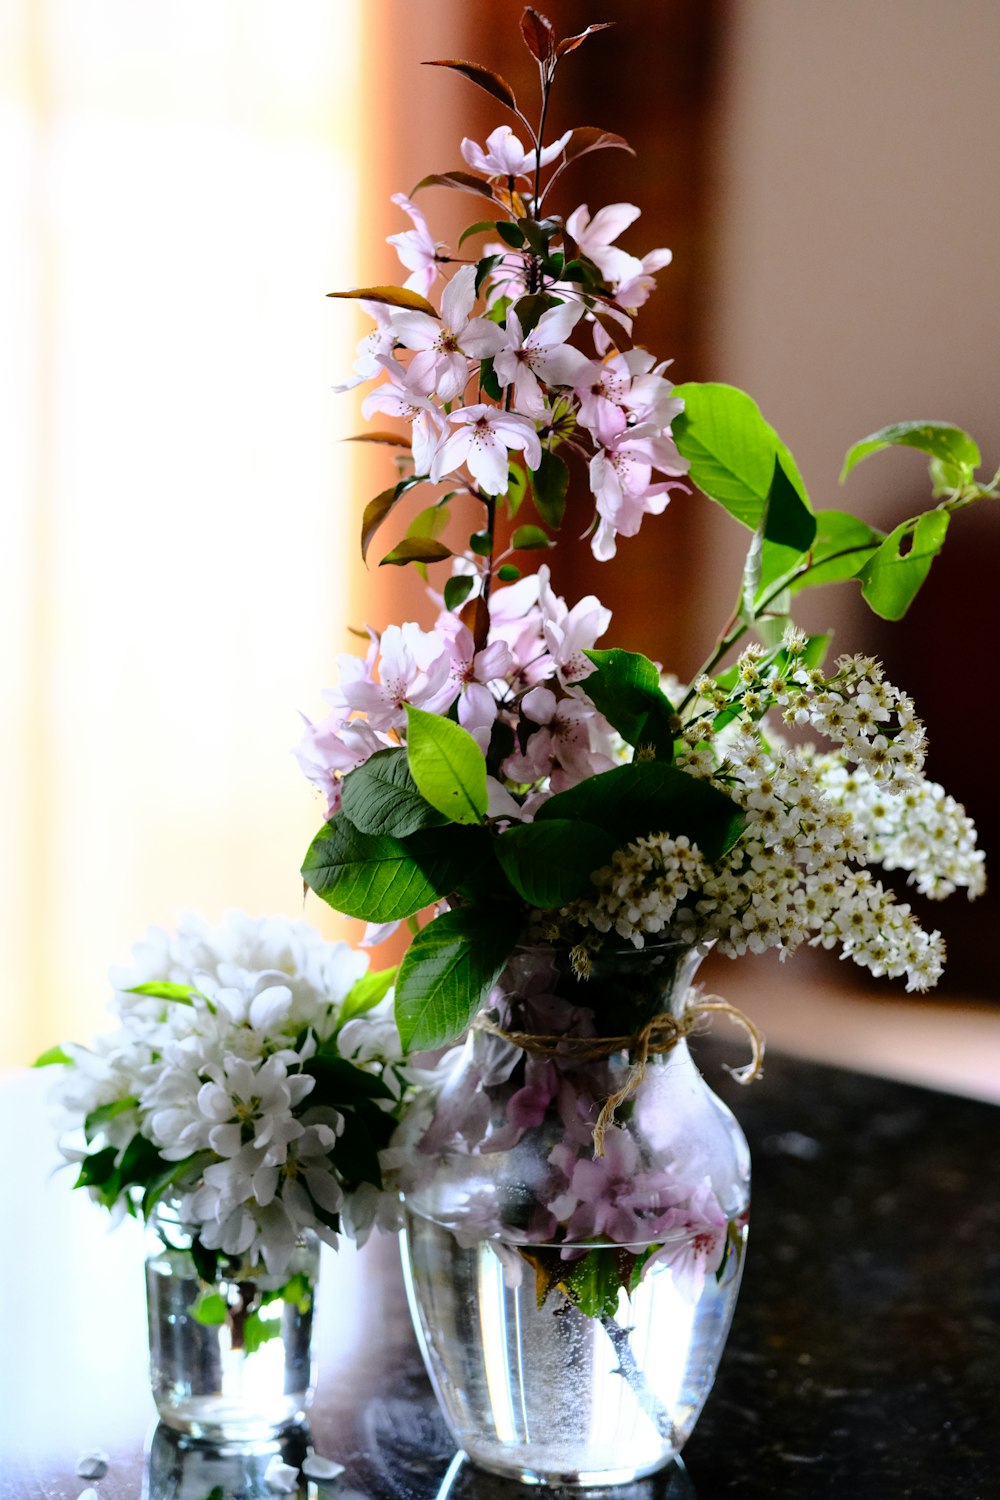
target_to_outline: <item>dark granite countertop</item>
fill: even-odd
[[[754,1197],[746,1277],[719,1377],[678,1469],[625,1488],[590,1493],[620,1500],[713,1500],[720,1496],[871,1500],[987,1500],[1000,1490],[1000,1192],[1000,1108],[770,1054],[762,1082],[740,1089],[721,1070],[719,1044],[701,1041],[699,1055],[709,1081],[736,1111],[750,1140],[754,1163]],[[26,1178],[23,1193],[38,1206],[4,1231],[15,1246],[0,1263],[5,1308],[13,1308],[13,1340],[4,1348],[8,1382],[0,1395],[0,1500],[72,1500],[86,1485],[73,1474],[80,1447],[103,1445],[113,1458],[99,1500],[205,1500],[218,1485],[227,1500],[269,1495],[260,1478],[267,1454],[236,1458],[188,1445],[154,1424],[142,1366],[141,1272],[126,1296],[119,1284],[133,1246],[103,1252],[108,1282],[88,1271],[85,1327],[59,1298],[74,1296],[77,1229],[33,1265],[33,1237],[61,1234],[68,1184],[41,1195]],[[430,1392],[407,1317],[393,1242],[383,1240],[324,1264],[320,1384],[312,1420],[315,1448],[347,1466],[337,1483],[299,1490],[310,1500],[510,1500],[529,1491],[459,1464]],[[33,1337],[44,1342],[45,1358],[24,1342]],[[31,1108],[41,1110],[38,1088],[31,1088]],[[61,1284],[50,1272],[66,1262]]]

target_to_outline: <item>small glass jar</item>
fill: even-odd
[[[304,1419],[312,1394],[314,1376],[311,1347],[316,1287],[319,1269],[319,1241],[311,1231],[301,1233],[288,1264],[280,1274],[268,1274],[263,1266],[219,1255],[214,1280],[206,1281],[199,1273],[191,1253],[192,1233],[180,1222],[174,1202],[163,1201],[149,1215],[146,1278],[152,1391],[161,1420],[177,1431],[215,1442],[253,1442],[266,1440]]]

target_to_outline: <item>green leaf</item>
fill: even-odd
[[[366,1109],[346,1110],[343,1114],[343,1128],[331,1153],[338,1172],[348,1186],[368,1182],[379,1188],[383,1186],[378,1155],[379,1149],[386,1144],[395,1126],[392,1116],[378,1110],[375,1122],[370,1106]],[[372,1123],[379,1124],[380,1133],[373,1135]]]
[[[557,908],[585,894],[592,889],[591,873],[610,862],[616,846],[615,840],[606,830],[591,823],[561,819],[551,819],[544,822],[512,825],[493,842],[496,857],[513,889],[530,905],[542,909]]]
[[[464,603],[472,591],[475,581],[471,575],[455,575],[448,579],[445,584],[443,593],[445,605],[448,610],[455,611]]]
[[[584,653],[598,669],[580,683],[581,688],[604,716],[631,746],[650,746],[658,760],[672,761],[675,731],[675,709],[659,686],[659,673],[654,663],[643,655],[618,649],[606,650],[589,650]]]
[[[345,997],[339,1009],[337,1018],[338,1030],[349,1020],[365,1013],[377,1006],[395,982],[398,966],[395,965],[379,971],[370,971],[357,980]]]
[[[503,392],[495,372],[493,358],[481,360],[479,382],[484,392],[498,403],[502,400]]]
[[[808,506],[808,495],[791,454],[748,395],[735,387],[711,383],[691,383],[675,387],[674,394],[685,401],[684,411],[673,421],[672,432],[680,452],[690,463],[690,478],[707,496],[723,506],[737,520],[754,530],[759,526],[771,489],[776,459],[804,505]]]
[[[623,847],[637,838],[656,833],[687,836],[709,861],[717,859],[737,841],[746,821],[743,814],[727,796],[709,783],[661,761],[639,761],[604,772],[550,798],[537,810],[535,822],[563,818],[585,820],[606,829],[615,839],[617,847]]]
[[[89,1144],[96,1135],[102,1131],[105,1125],[122,1113],[135,1109],[139,1102],[137,1097],[124,1097],[98,1107],[86,1115],[84,1123],[84,1132],[86,1140]]]
[[[74,1065],[74,1059],[60,1046],[54,1046],[37,1057],[31,1067],[38,1068],[55,1065]]]
[[[776,457],[768,497],[746,558],[743,577],[743,617],[751,622],[757,618],[758,603],[771,594],[777,581],[809,550],[816,536],[817,525],[815,516],[805,504],[784,473],[780,461]]]
[[[342,783],[342,810],[357,830],[371,835],[404,838],[419,829],[441,825],[446,819],[419,794],[411,775],[406,750],[401,747],[378,750],[363,764],[347,774]]]
[[[414,185],[409,195],[412,198],[416,193],[429,186],[440,186],[457,190],[469,191],[492,200],[493,195],[487,182],[462,169],[456,169],[448,172],[429,174]]]
[[[529,294],[521,297],[513,305],[522,329],[522,335],[525,339],[534,329],[545,312],[562,304],[562,300],[546,292]],[[529,221],[521,221],[527,225]]]
[[[501,583],[510,583],[518,580],[521,576],[521,570],[513,564],[503,564],[498,568],[496,576]]]
[[[191,1155],[178,1162],[165,1162],[162,1170],[150,1178],[147,1182],[142,1200],[142,1212],[147,1219],[154,1206],[172,1186],[188,1177],[194,1182],[198,1179],[206,1166],[217,1159],[212,1151],[206,1150]]]
[[[313,891],[335,909],[363,920],[382,923],[409,917],[452,891],[468,863],[469,849],[454,838],[455,828],[421,830],[403,841],[392,837],[368,835],[355,828],[342,812],[322,827],[311,845],[302,868],[302,876]]]
[[[438,538],[447,527],[450,517],[450,511],[446,505],[439,503],[422,509],[412,519],[407,529],[406,536],[410,538]]]
[[[540,527],[532,525],[524,525],[515,529],[511,538],[511,546],[518,550],[539,550],[552,547],[553,542]]]
[[[254,1311],[247,1316],[243,1325],[243,1349],[246,1356],[252,1355],[267,1342],[281,1335],[282,1321],[280,1316],[263,1318],[261,1313]]]
[[[589,1252],[571,1263],[560,1283],[571,1300],[585,1316],[595,1318],[613,1318],[617,1311],[622,1283],[616,1250],[601,1247]]]
[[[885,619],[898,620],[904,616],[927,575],[933,560],[941,550],[948,529],[949,515],[946,511],[934,510],[903,523],[887,536],[860,574],[863,595],[874,612]]]
[[[488,802],[485,758],[472,736],[459,725],[436,714],[428,713],[407,704],[407,750],[411,774],[421,795],[453,823],[476,824],[486,815]]]
[[[193,985],[154,981],[129,988],[126,992],[175,1002],[189,1005],[193,1004],[192,996],[199,993]]]
[[[794,594],[805,588],[843,581],[858,575],[884,538],[884,534],[848,513],[835,510],[826,510],[816,513],[817,535],[810,552],[810,565],[807,573],[801,577],[789,579],[789,587]]]
[[[214,1284],[217,1278],[217,1269],[220,1252],[216,1249],[211,1249],[203,1245],[200,1239],[196,1236],[192,1242],[190,1252],[199,1278],[208,1285]]]
[[[397,1025],[405,1052],[438,1048],[461,1034],[476,1014],[502,970],[518,938],[522,918],[513,908],[482,909],[463,907],[441,914],[416,935],[400,966],[395,999]]]
[[[887,426],[854,444],[846,455],[840,478],[842,483],[854,467],[869,455],[890,446],[904,446],[921,450],[937,462],[936,472],[948,487],[959,488],[970,482],[981,461],[979,446],[967,432],[953,424],[944,422],[910,421]]]
[[[302,1072],[316,1080],[315,1088],[308,1096],[307,1107],[320,1106],[337,1108],[355,1106],[360,1100],[393,1099],[392,1093],[379,1077],[362,1069],[348,1059],[328,1056],[314,1056],[303,1065]]]
[[[481,258],[477,264],[477,268],[475,280],[475,291],[477,298],[482,291],[482,287],[496,267],[502,263],[505,256],[501,253],[491,255]],[[495,227],[491,221],[486,227],[491,228]],[[474,226],[480,228],[485,226]]]
[[[458,249],[462,246],[466,240],[476,233],[495,231],[496,225],[493,219],[484,221],[479,221],[466,227],[462,232],[458,240]],[[490,258],[497,260],[503,258],[498,256]],[[476,287],[477,293],[480,288]]]
[[[517,462],[512,460],[509,465],[508,474],[509,478],[508,487],[505,497],[508,514],[511,519],[515,517],[523,502],[527,493],[527,478],[524,468]]]
[[[380,566],[404,566],[410,563],[430,563],[443,561],[453,556],[451,549],[441,542],[428,538],[407,536],[380,560]]]
[[[523,232],[516,224],[506,221],[498,221],[495,225],[496,231],[501,239],[510,247],[519,250],[525,245],[525,237]]]
[[[104,1187],[116,1174],[117,1148],[109,1146],[86,1156],[80,1164],[80,1169],[74,1187]]]
[[[565,461],[558,454],[543,448],[540,466],[532,474],[531,485],[535,506],[542,520],[550,527],[557,530],[561,525],[564,516],[569,479],[569,470]]]
[[[477,556],[490,557],[493,547],[493,537],[489,531],[481,531],[471,534],[469,540],[470,548]]]
[[[206,1291],[200,1295],[190,1309],[190,1314],[195,1321],[204,1326],[217,1326],[226,1324],[228,1309],[226,1301],[218,1292]]]

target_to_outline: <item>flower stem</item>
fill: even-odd
[[[649,1385],[643,1372],[636,1363],[629,1344],[629,1330],[619,1325],[611,1315],[601,1315],[599,1320],[615,1350],[619,1365],[617,1372],[626,1380],[643,1410],[652,1422],[658,1434],[673,1445],[677,1444],[677,1432],[669,1413],[659,1400]]]

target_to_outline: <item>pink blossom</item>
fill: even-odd
[[[601,561],[615,556],[615,534],[636,535],[645,514],[660,514],[666,506],[670,490],[679,486],[665,482],[652,483],[652,469],[671,474],[687,473],[688,465],[678,454],[670,434],[649,422],[630,427],[620,411],[616,417],[605,407],[598,414],[595,436],[601,446],[590,462],[590,481],[600,520],[592,542],[592,552]]]
[[[358,343],[352,375],[346,381],[332,388],[336,394],[344,393],[369,379],[375,378],[383,371],[382,358],[391,355],[395,342],[392,311],[384,304],[361,300],[360,307],[376,320],[376,327]]]
[[[383,356],[377,362],[388,372],[390,378],[371,391],[362,401],[362,413],[367,420],[376,411],[384,411],[389,415],[412,422],[412,447],[415,471],[419,475],[428,474],[435,455],[443,440],[445,426],[429,399],[407,385],[407,373],[395,358]]]
[[[485,150],[470,138],[464,138],[461,143],[462,157],[473,169],[491,177],[521,177],[534,173],[537,154],[533,145],[526,151],[509,126],[497,127],[487,138]],[[569,140],[572,132],[568,131],[551,144],[541,150],[539,165],[544,168],[557,158]]]
[[[613,768],[614,763],[611,756],[593,747],[591,729],[607,731],[606,723],[592,705],[573,697],[558,698],[549,688],[537,687],[525,694],[521,706],[523,716],[540,726],[529,736],[524,752],[514,752],[504,763],[503,772],[514,782],[531,783],[548,776],[552,791],[564,790],[594,774]]]
[[[684,1206],[672,1208],[656,1222],[654,1238],[666,1240],[645,1265],[643,1275],[647,1274],[655,1265],[661,1263],[670,1267],[674,1286],[688,1303],[697,1303],[707,1276],[717,1271],[725,1253],[728,1228],[728,1220],[707,1178],[704,1183],[695,1188]]]
[[[452,630],[451,651],[451,679],[459,688],[458,715],[460,724],[474,735],[485,755],[497,713],[497,701],[489,687],[490,682],[504,679],[513,666],[511,654],[505,642],[495,641],[476,652],[471,631],[465,625],[459,624]]]
[[[549,584],[549,568],[544,564],[538,569],[540,606],[542,618],[544,638],[559,681],[565,685],[583,680],[595,670],[594,665],[584,654],[608,628],[611,620],[611,611],[602,606],[594,595],[586,596],[569,610],[562,598],[554,594]]]
[[[601,208],[591,219],[587,205],[582,205],[570,214],[566,227],[582,253],[598,267],[607,282],[614,286],[625,277],[633,275],[638,264],[637,259],[613,244],[620,234],[640,216],[640,210],[637,206],[625,203],[615,203]]]
[[[610,1127],[605,1135],[604,1154],[601,1158],[578,1158],[572,1168],[568,1189],[547,1205],[557,1219],[566,1222],[566,1239],[571,1242],[603,1237],[620,1244],[645,1243],[649,1237],[644,1222],[633,1203],[633,1181],[640,1162],[638,1147],[628,1132],[618,1127]]]
[[[582,303],[563,302],[546,311],[528,334],[524,335],[519,317],[513,307],[508,311],[506,323],[506,346],[495,355],[494,370],[500,385],[514,387],[514,407],[522,414],[537,420],[545,420],[549,411],[538,381],[550,386],[574,386],[586,380],[593,364],[586,356],[565,342],[583,314]]]
[[[445,247],[433,241],[424,216],[419,208],[403,194],[399,193],[392,196],[392,202],[403,209],[415,226],[413,230],[405,231],[388,237],[387,242],[395,247],[400,260],[411,272],[404,285],[426,297],[438,274],[439,254]]]
[[[371,653],[363,664],[356,658],[342,658],[345,667],[350,664],[349,670],[342,669],[339,686],[326,694],[336,706],[365,714],[370,726],[376,730],[402,729],[406,722],[405,704],[409,703],[430,712],[443,712],[455,698],[455,690],[450,681],[450,655],[447,645],[435,633],[424,633],[415,623],[407,622],[401,626],[389,625],[379,641],[378,681],[374,675]]]
[[[429,477],[435,482],[465,463],[485,494],[497,495],[506,493],[509,483],[508,454],[511,449],[523,451],[529,468],[536,469],[541,461],[541,445],[535,428],[525,417],[484,404],[474,404],[450,413],[448,419],[458,427],[444,442],[435,459]]]
[[[307,731],[293,753],[306,777],[326,795],[326,818],[331,818],[340,808],[342,776],[363,763],[376,751],[387,747],[392,743],[386,736],[376,733],[368,723],[361,719],[344,719],[331,716],[317,725],[304,716]]]
[[[592,379],[583,384],[576,384],[574,390],[579,402],[578,422],[589,430],[620,423],[623,415],[635,423],[652,422],[662,429],[666,427],[683,408],[683,401],[672,396],[673,385],[661,375],[667,363],[656,365],[652,356],[645,350],[635,348],[623,353],[611,352],[599,366],[591,364]]]
[[[409,365],[408,385],[425,396],[435,391],[442,402],[447,403],[460,397],[469,379],[469,360],[481,360],[492,356],[503,346],[504,331],[486,317],[469,318],[476,299],[475,283],[476,267],[464,264],[454,275],[441,293],[441,320],[419,311],[403,311],[395,315],[394,323],[397,341],[417,352]]]

